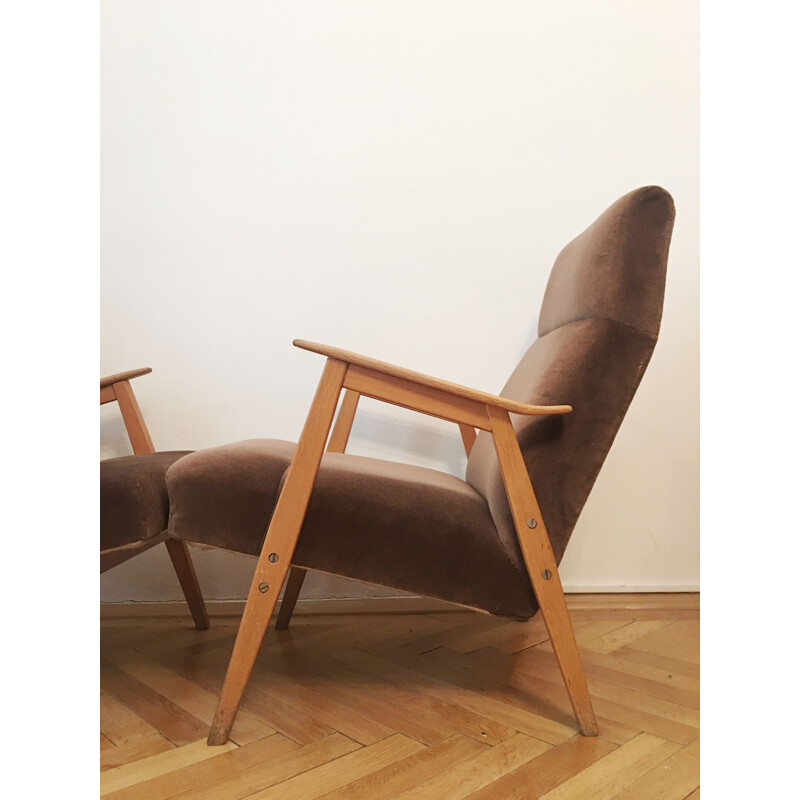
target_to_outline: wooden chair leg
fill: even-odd
[[[209,628],[209,619],[189,551],[185,542],[169,539],[165,543],[197,630],[205,630]]]
[[[293,555],[345,376],[347,365],[333,359],[328,359],[268,529],[256,568],[219,701],[207,740],[209,745],[221,745],[227,741],[244,691]]]
[[[308,570],[298,567],[292,567],[287,578],[286,585],[275,627],[278,630],[287,630],[298,598]]]
[[[348,389],[344,394],[326,449],[327,452],[341,453],[345,451],[360,397],[359,393]],[[288,628],[292,615],[308,570],[297,567],[292,567],[289,573],[275,628],[280,631]]]
[[[492,427],[492,433],[506,490],[525,562],[581,733],[586,736],[598,736],[598,729],[554,555],[546,529],[508,413],[504,410],[486,406]]]

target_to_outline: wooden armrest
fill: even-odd
[[[293,343],[296,347],[320,354],[342,362],[441,391],[486,405],[500,408],[512,413],[530,415],[564,414],[572,411],[571,405],[554,405],[542,406],[526,404],[466,387],[390,364],[385,362],[334,347],[297,339]]]
[[[115,383],[123,381],[128,381],[132,379],[152,372],[152,368],[147,367],[120,373],[105,377],[100,379],[100,388],[102,389]]]

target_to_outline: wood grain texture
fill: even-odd
[[[515,413],[530,415],[569,413],[572,409],[569,405],[538,406],[522,403],[407,369],[349,351],[327,345],[296,339],[293,343],[296,347],[318,353],[356,367],[362,368],[368,372],[381,374],[473,401],[480,405],[489,405]]]
[[[467,456],[469,456],[472,448],[477,437],[475,430],[470,426],[460,423],[459,428],[462,439]]]
[[[100,406],[116,400],[116,394],[113,385],[101,386],[100,393]]]
[[[116,383],[125,381],[129,381],[137,377],[148,374],[152,372],[152,368],[148,367],[144,367],[110,375],[100,379],[100,388],[101,390]]]
[[[238,706],[290,564],[335,411],[347,368],[345,364],[329,359],[325,367],[270,523],[256,568],[217,710],[208,738],[209,745],[221,744],[227,741]]]
[[[327,452],[344,453],[348,442],[360,396],[358,392],[347,389],[344,394],[330,436],[326,449]],[[291,619],[305,579],[308,571],[298,566],[292,566],[287,577],[284,591],[275,627],[278,631],[287,629]]]
[[[585,645],[578,645],[597,709],[600,737],[577,736],[570,702],[549,640],[541,641],[542,619],[518,623],[471,612],[420,614],[304,616],[261,651],[228,744],[222,748],[206,746],[199,735],[211,715],[236,632],[236,619],[223,619],[210,631],[195,631],[180,619],[139,619],[134,626],[110,621],[101,626],[102,655],[100,718],[103,800],[243,800],[258,797],[390,800],[398,797],[524,800],[681,800],[699,797],[698,683],[696,677],[663,669],[664,661],[693,669],[698,627],[683,625],[655,640],[672,622],[654,630],[635,624],[640,609],[656,609],[657,597],[627,599],[609,595],[608,609],[630,608],[628,618],[589,620]],[[661,597],[676,624],[697,599]],[[616,631],[620,647],[607,653],[588,648],[602,639],[609,646]],[[575,600],[581,608],[601,610],[601,597]]]
[[[508,413],[503,410],[486,406],[492,425],[492,435],[523,556],[574,711],[582,734],[592,736],[598,735],[598,730],[557,566],[545,525]]]
[[[489,430],[489,424],[484,405],[472,399],[437,388],[430,387],[392,375],[388,375],[355,365],[348,366],[345,387],[356,391],[363,395],[432,416],[484,430]]]
[[[193,563],[191,559],[187,542],[171,539],[167,539],[165,543],[167,550],[193,618],[196,629],[203,630],[208,629],[210,624],[208,614],[200,589]]]
[[[121,381],[113,384],[116,397],[133,450],[134,454],[154,453],[155,449],[140,408],[129,381]]]

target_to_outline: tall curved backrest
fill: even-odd
[[[505,397],[533,404],[572,404],[574,411],[566,415],[543,417],[511,416],[519,443],[548,530],[557,561],[561,559],[575,525],[653,352],[660,326],[668,251],[674,219],[674,202],[665,190],[654,186],[638,189],[621,198],[560,252],[552,270],[541,309],[537,339],[519,363],[501,393]],[[468,459],[466,480],[487,499],[495,525],[506,549],[520,551],[491,435],[480,432]]]

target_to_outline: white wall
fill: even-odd
[[[698,127],[698,39],[696,0],[577,0],[510,2],[326,0],[288,3],[236,0],[106,0],[102,6],[102,375],[148,364],[155,372],[134,385],[158,449],[201,448],[252,437],[297,438],[320,372],[323,359],[290,346],[295,337],[327,342],[490,391],[498,391],[535,334],[539,304],[555,254],[619,196],[641,185],[660,184],[673,193],[677,209],[661,338],[651,365],[580,520],[563,563],[563,579],[569,589],[696,588],[699,582]],[[465,463],[456,427],[366,401],[353,429],[351,451],[462,472]],[[162,547],[102,576],[103,600],[180,598]],[[199,553],[198,570],[207,598],[244,597],[255,561],[215,551]],[[114,408],[101,412],[101,456],[130,452]],[[364,586],[322,576],[310,589],[318,596],[359,594]]]

